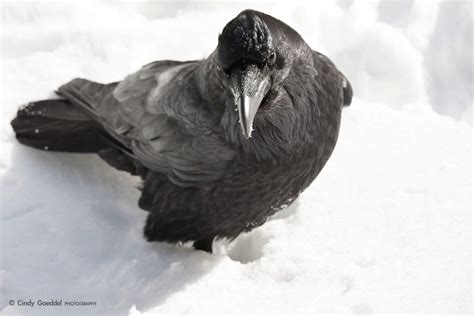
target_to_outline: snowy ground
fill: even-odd
[[[369,2],[342,1],[327,3],[223,2],[92,2],[46,3],[2,2],[0,144],[1,217],[0,310],[2,315],[73,314],[105,314],[114,315],[214,313],[419,313],[472,314],[472,50],[472,3],[466,2]],[[219,245],[218,253],[212,255],[187,248],[143,241],[142,227],[146,214],[137,207],[137,179],[113,170],[95,156],[41,152],[17,145],[8,124],[20,104],[50,95],[53,89],[77,75],[104,82],[118,80],[147,62],[166,58],[181,59],[204,58],[215,48],[218,31],[241,10],[250,7],[270,13],[294,26],[313,48],[330,55],[352,82],[356,96],[352,106],[345,110],[337,149],[319,177],[290,210],[229,245]],[[18,300],[97,301],[97,306],[65,307],[17,306]]]

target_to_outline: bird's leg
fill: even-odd
[[[194,242],[193,247],[197,250],[202,250],[207,252],[212,253],[212,249],[213,239],[202,239]]]

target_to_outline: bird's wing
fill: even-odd
[[[330,67],[336,71],[340,77],[340,83],[343,89],[343,105],[348,106],[352,103],[353,92],[352,87],[348,79],[340,72],[332,61],[326,56],[318,52],[313,50],[313,60],[316,65],[321,65],[318,67],[323,69],[327,66]]]
[[[224,144],[221,138],[213,129],[216,124],[215,119],[202,104],[192,75],[197,62],[160,61],[143,66],[139,71],[126,77],[123,81],[117,84],[112,91],[101,98],[88,102],[98,116],[97,120],[117,139],[128,148],[141,163],[148,168],[165,174],[176,184],[182,186],[192,186],[217,180],[224,174],[227,164],[235,157],[235,152]],[[78,82],[75,86],[81,86],[81,94],[86,95],[92,92],[92,86],[84,89],[85,84]],[[59,91],[64,94],[64,86]],[[74,89],[70,86],[66,90]]]

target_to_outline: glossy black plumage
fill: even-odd
[[[75,79],[59,88],[57,93],[65,99],[35,102],[20,110],[12,123],[19,141],[26,145],[51,150],[78,152],[96,152],[113,167],[143,177],[143,184],[139,206],[150,212],[143,232],[149,241],[183,242],[194,241],[197,249],[211,251],[213,238],[232,238],[262,224],[283,205],[288,205],[315,179],[334,149],[338,134],[342,106],[350,104],[352,96],[351,85],[326,56],[312,50],[293,29],[277,19],[256,11],[246,10],[241,13],[224,28],[215,51],[205,60],[183,62],[171,61],[159,61],[146,65],[120,82],[104,85],[81,79]],[[236,89],[251,94],[257,88],[252,86],[252,80],[265,80],[265,95],[254,118],[252,137],[247,139],[243,136],[236,108]],[[255,77],[248,77],[249,71],[255,71]]]

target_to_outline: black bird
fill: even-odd
[[[217,238],[233,238],[262,224],[283,206],[291,203],[316,177],[330,156],[337,142],[342,106],[351,104],[352,90],[350,83],[327,57],[311,49],[296,31],[278,19],[257,11],[245,10],[227,24],[219,36],[217,48],[206,60],[180,62],[167,60],[152,62],[119,82],[103,84],[77,78],[60,87],[56,92],[63,98],[34,102],[19,110],[12,124],[19,142],[38,149],[84,153],[96,153],[112,167],[143,177],[139,206],[149,212],[143,233],[148,241],[183,242],[194,241],[194,248],[212,252],[212,241]]]

